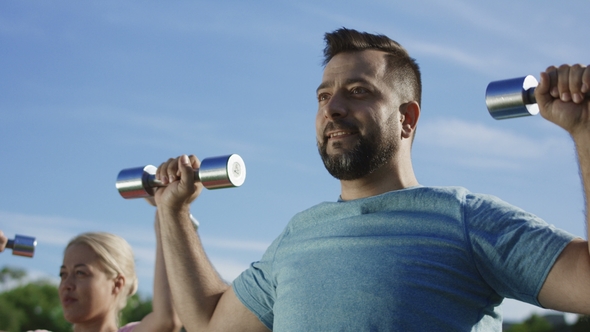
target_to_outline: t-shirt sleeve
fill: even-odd
[[[541,306],[537,298],[543,284],[550,270],[561,252],[576,236],[556,228],[538,217],[491,196],[483,195],[473,195],[466,198],[465,220],[467,233],[470,241],[476,265],[482,276],[486,281],[499,295],[536,305]]]
[[[260,261],[252,263],[248,269],[243,272],[233,281],[232,285],[234,292],[238,298],[249,310],[255,314],[266,327],[272,330],[274,317],[273,308],[276,296],[276,280],[273,274],[273,267],[275,255],[281,241],[287,232],[287,229],[270,245],[263,256]]]

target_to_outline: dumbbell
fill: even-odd
[[[538,82],[534,76],[528,74],[528,76],[492,82],[487,86],[485,99],[488,110],[491,116],[496,120],[513,118],[538,114],[539,110],[534,93],[537,86]]]
[[[19,235],[15,235],[14,241],[9,239],[5,248],[9,248],[13,250],[13,255],[23,256],[28,257],[33,257],[36,245],[37,245],[36,239],[33,237]]]
[[[246,175],[246,168],[244,162],[240,156],[235,153],[230,155],[206,158],[201,161],[200,168],[195,171],[195,182],[201,182],[206,189],[217,189],[235,187],[239,187],[244,183]],[[143,167],[124,169],[119,172],[116,183],[116,187],[122,197],[127,199],[148,197],[154,195],[154,188],[165,186],[160,181],[155,178],[157,168],[151,164]]]

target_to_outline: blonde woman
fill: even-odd
[[[156,259],[152,305],[154,310],[139,322],[130,323],[119,328],[119,313],[125,307],[128,298],[137,291],[137,281],[132,250],[128,243],[120,237],[109,233],[82,233],[71,240],[65,249],[63,263],[59,273],[61,280],[59,287],[60,298],[66,320],[72,323],[74,332],[90,331],[97,332],[109,332],[176,331],[180,330],[180,323],[173,308],[160,241],[159,225],[156,219],[155,225],[156,235]]]

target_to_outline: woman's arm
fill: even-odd
[[[156,211],[155,223],[154,227],[156,236],[156,254],[154,278],[152,305],[152,312],[143,318],[141,322],[133,330],[133,332],[154,331],[179,331],[182,325],[173,307],[170,288],[161,244],[161,239],[158,216]]]

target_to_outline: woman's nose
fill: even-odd
[[[59,287],[61,289],[68,290],[72,290],[75,286],[75,285],[72,278],[69,275],[61,280]]]

